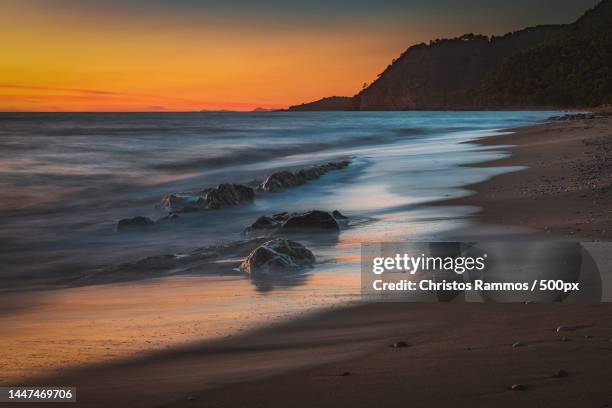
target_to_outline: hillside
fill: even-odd
[[[573,24],[533,27],[496,37],[468,34],[452,39],[443,39],[410,47],[384,70],[374,82],[353,97],[333,97],[293,107],[289,110],[383,110],[500,108],[550,106],[596,106],[610,101],[612,28],[612,0],[604,0]]]
[[[470,103],[476,106],[561,106],[565,107],[598,106],[612,103],[612,0],[605,0],[594,9],[589,11],[574,24],[570,26],[566,33],[536,48],[518,53],[495,67],[482,83],[459,98],[459,103]]]

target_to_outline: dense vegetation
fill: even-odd
[[[478,106],[501,105],[524,106],[597,106],[612,103],[612,0],[605,0],[571,26],[568,32],[562,33],[544,44],[529,50],[520,52],[506,59],[496,66],[480,86],[476,87],[467,93],[465,103],[472,103]]]
[[[553,107],[587,107],[612,104],[612,0],[603,0],[593,9],[588,11],[574,24],[532,27],[497,37],[469,34],[451,39],[440,39],[410,47],[387,67],[374,81],[352,97],[332,97],[290,108],[297,110],[401,110],[424,109],[489,109]]]

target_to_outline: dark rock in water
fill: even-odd
[[[314,210],[304,213],[287,213],[289,212],[278,213],[271,216],[264,216],[260,217],[250,226],[245,229],[243,233],[247,233],[258,230],[271,230],[276,229],[282,232],[315,231],[339,231],[339,225],[335,218],[328,212],[318,210]]]
[[[509,388],[513,391],[522,391],[527,389],[527,387],[521,384],[514,384]]]
[[[343,161],[325,163],[327,164],[318,165],[296,171],[283,171],[274,173],[258,186],[258,190],[265,192],[275,192],[286,188],[293,187],[305,184],[307,181],[316,180],[325,174],[330,171],[346,168],[351,162],[350,160],[345,160]]]
[[[562,369],[560,369],[551,377],[556,378],[564,378],[568,376],[569,374],[566,370]]]
[[[271,216],[263,216],[259,217],[256,221],[244,230],[243,233],[249,233],[256,230],[268,230],[277,229],[281,227],[282,223],[288,219],[293,214],[286,212],[278,213]]]
[[[347,376],[350,376],[351,374],[351,372],[347,371],[342,373],[339,375],[345,377]]]
[[[339,231],[339,225],[332,215],[324,211],[315,210],[300,214],[293,214],[282,224],[280,230],[285,232],[289,231],[304,230],[320,230]]]
[[[391,347],[396,348],[404,348],[409,347],[409,344],[407,342],[403,341],[399,341],[392,344]]]
[[[335,210],[332,212],[332,216],[337,220],[345,220],[349,218],[345,216],[337,210]]]
[[[269,192],[274,192],[288,187],[297,186],[305,183],[307,181],[305,179],[301,178],[295,173],[287,171],[283,171],[274,173],[267,178],[264,182],[259,185],[258,189],[262,191]]]
[[[274,229],[279,227],[280,225],[280,221],[276,220],[272,217],[265,216],[261,216],[249,227],[252,229]]]
[[[293,241],[282,238],[277,238],[263,244],[250,253],[250,254],[240,266],[240,270],[245,273],[253,274],[266,273],[271,273],[290,270],[297,270],[314,265],[315,259],[313,253],[298,242]]]
[[[198,192],[187,192],[168,194],[160,202],[159,207],[170,213],[185,212],[218,209],[226,208],[253,201],[255,197],[255,193],[253,189],[247,186],[234,184],[220,184],[218,187],[206,189]]]
[[[252,202],[255,197],[255,193],[253,189],[247,186],[232,184],[222,184],[215,188],[204,190],[205,194],[203,195],[208,209],[218,209],[225,208],[248,202]]]
[[[512,348],[516,348],[525,346],[525,344],[523,342],[519,341],[512,343]]]
[[[574,326],[568,325],[561,325],[556,328],[556,332],[561,332],[574,331],[578,329]]]
[[[149,218],[140,216],[137,217],[122,219],[118,222],[117,227],[117,231],[121,231],[141,229],[150,227],[156,224],[155,222]]]

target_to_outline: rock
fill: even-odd
[[[170,213],[198,211],[203,206],[202,201],[202,197],[195,193],[183,192],[185,193],[177,193],[169,194],[163,197],[158,207]]]
[[[526,345],[523,342],[519,341],[516,342],[512,344],[512,347],[515,348],[522,347]]]
[[[337,210],[335,210],[332,212],[332,216],[337,220],[346,220],[349,218],[345,216]]]
[[[341,375],[340,373],[340,376],[350,376],[351,374],[351,373],[347,371],[345,373],[344,371]]]
[[[298,270],[303,268],[313,266],[315,259],[313,253],[298,242],[293,241],[282,238],[277,238],[263,244],[252,251],[246,259],[240,266],[241,271],[248,274],[269,273],[279,272],[285,270]]]
[[[285,212],[281,213],[278,213],[271,216],[262,216],[258,218],[255,222],[248,227],[244,229],[243,233],[249,233],[256,230],[266,230],[277,229],[281,227],[282,223],[288,219],[292,214]]]
[[[117,231],[121,231],[142,229],[150,227],[156,224],[155,222],[149,218],[141,216],[137,216],[137,217],[121,219],[117,225]]]
[[[396,348],[402,348],[409,347],[409,344],[407,342],[403,341],[397,341],[399,342],[394,342],[391,346],[391,347]]]
[[[271,230],[276,229],[281,232],[312,231],[318,231],[316,232],[327,231],[335,232],[340,230],[339,225],[335,218],[328,212],[318,210],[315,210],[304,213],[292,213],[284,212],[275,214],[271,216],[261,216],[252,224],[243,231],[243,233],[249,233],[258,230]]]
[[[258,190],[265,192],[275,192],[287,188],[302,185],[309,181],[318,179],[325,174],[330,171],[343,169],[348,166],[351,162],[350,160],[345,160],[343,161],[325,163],[327,164],[318,165],[296,171],[283,171],[274,173],[266,178],[267,179],[258,186]]]
[[[332,215],[324,211],[315,210],[300,214],[291,214],[288,219],[284,221],[280,228],[281,231],[286,232],[300,230],[318,230],[339,231],[339,225]]]
[[[159,207],[170,213],[200,211],[226,208],[253,201],[255,197],[255,193],[253,189],[247,186],[235,184],[220,184],[219,186],[207,189],[197,192],[187,192],[168,194],[160,202]]]
[[[513,391],[522,391],[527,389],[527,387],[521,384],[514,384],[509,388]]]
[[[565,325],[561,325],[556,328],[556,332],[560,332],[575,331],[577,328],[575,326]]]
[[[264,229],[277,228],[280,224],[272,218],[270,217],[264,216],[260,216],[251,226],[252,229]]]
[[[297,186],[305,183],[307,181],[305,179],[301,178],[295,173],[287,171],[283,171],[274,173],[268,177],[264,182],[259,185],[258,189],[262,191],[269,192],[275,192],[288,187]]]
[[[587,120],[594,119],[598,116],[592,113],[576,113],[574,114],[567,114],[560,116],[553,116],[549,118],[548,119],[548,120],[553,121],[560,121]]]
[[[560,369],[551,377],[556,378],[563,378],[568,376],[569,374],[566,370]]]
[[[203,195],[208,209],[218,209],[225,208],[253,201],[255,197],[255,193],[253,189],[247,186],[234,184],[221,184],[215,188],[204,190],[205,194]]]

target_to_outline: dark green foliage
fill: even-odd
[[[483,82],[457,98],[467,104],[477,106],[537,106],[586,107],[612,103],[612,0],[604,0],[594,9],[589,11],[566,32],[558,35],[544,44],[529,50],[520,52],[502,61],[494,67]]]

